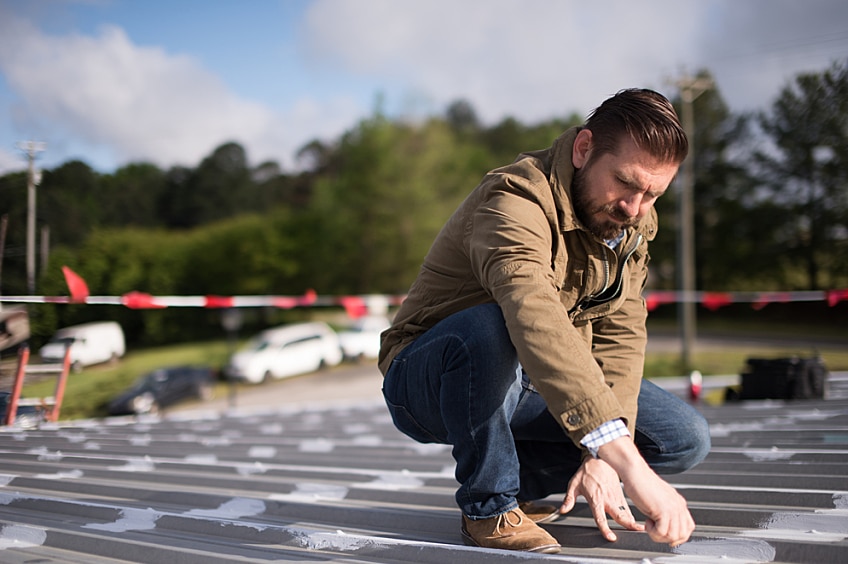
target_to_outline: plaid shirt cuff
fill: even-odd
[[[629,437],[630,434],[624,422],[619,418],[604,423],[594,430],[589,433],[581,440],[581,444],[587,449],[594,458],[598,458],[598,449],[605,444],[622,437]]]

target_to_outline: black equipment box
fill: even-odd
[[[741,390],[740,399],[824,399],[828,372],[821,357],[806,358],[792,357],[775,359],[748,358],[746,370],[741,375]]]

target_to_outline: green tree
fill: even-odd
[[[485,170],[482,150],[471,142],[461,142],[443,120],[432,120],[420,125],[393,123],[378,114],[359,123],[357,127],[345,134],[315,179],[313,199],[309,211],[313,229],[310,242],[303,241],[310,254],[304,258],[321,291],[362,293],[406,291],[438,230],[459,202],[476,183]]]
[[[772,143],[768,150],[758,151],[756,155],[763,179],[761,190],[764,197],[785,210],[772,234],[774,245],[772,256],[784,268],[784,280],[793,286],[812,290],[845,285],[848,281],[847,239],[848,231],[848,109],[848,63],[843,61],[820,73],[801,74],[782,90],[769,111],[759,114],[759,125]],[[804,279],[792,278],[802,264]]]
[[[259,194],[252,179],[245,151],[240,144],[229,142],[218,147],[193,170],[175,166],[166,176],[166,188],[159,201],[159,208],[169,227],[190,228],[233,216],[241,212],[259,208]]]
[[[114,226],[126,226],[153,227],[161,225],[162,221],[158,214],[157,203],[166,189],[166,175],[155,165],[147,163],[133,163],[118,169],[112,174],[101,177],[100,182],[102,189],[101,203],[104,224]]]
[[[755,233],[762,228],[759,216],[751,217],[751,206],[761,205],[745,196],[752,191],[753,182],[743,163],[747,155],[743,149],[751,140],[747,127],[748,119],[731,113],[724,100],[718,87],[714,86],[701,94],[693,101],[694,130],[692,138],[695,178],[693,192],[696,282],[696,288],[708,290],[722,290],[743,289],[746,277],[752,272],[763,272],[769,265],[763,263],[763,255],[757,252]],[[658,200],[656,207],[660,222],[660,227],[656,240],[651,244],[652,266],[652,288],[675,289],[679,284],[679,209],[682,180],[678,177],[663,197]],[[710,73],[701,70],[697,78],[711,80]]]
[[[99,175],[88,165],[81,161],[75,160],[66,163],[55,169],[44,171],[42,182],[38,189],[37,214],[39,226],[44,225],[49,226],[51,244],[74,246],[82,242],[91,229],[103,225],[104,219],[101,188]]]
[[[27,174],[23,172],[15,172],[0,177],[0,218],[6,217],[6,232],[5,245],[0,251],[2,255],[2,278],[0,278],[0,293],[8,295],[13,294],[27,294],[26,265],[25,261],[26,253],[27,197]]]

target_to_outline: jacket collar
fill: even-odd
[[[560,228],[564,231],[579,230],[588,231],[578,219],[574,210],[572,200],[571,185],[575,170],[572,163],[572,148],[577,135],[582,128],[578,126],[568,129],[555,140],[549,151],[550,161],[546,164],[550,172],[549,181],[560,219]],[[641,234],[648,240],[653,240],[656,234],[658,225],[656,212],[653,206],[649,213],[631,230]],[[624,238],[629,239],[630,233]]]

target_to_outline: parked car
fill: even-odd
[[[357,319],[348,330],[340,331],[339,338],[345,359],[358,360],[365,358],[377,358],[379,354],[381,333],[390,327],[390,321],[384,316],[369,315]]]
[[[211,368],[199,366],[176,366],[155,370],[140,377],[131,387],[114,398],[107,407],[109,415],[126,415],[156,413],[160,409],[190,398],[208,399],[212,397],[215,374]]]
[[[287,325],[267,330],[254,337],[240,350],[233,355],[225,369],[225,374],[232,379],[255,383],[316,371],[322,367],[339,365],[343,356],[337,334],[324,322],[311,322]]]
[[[41,422],[45,421],[47,413],[45,409],[41,406],[26,402],[23,398],[19,398],[14,422],[12,426],[29,429],[38,427]],[[5,425],[12,392],[4,391],[0,393],[0,425]]]
[[[64,359],[66,347],[70,346],[70,360],[74,371],[78,372],[85,366],[117,360],[125,355],[125,341],[123,332],[118,322],[95,322],[72,326],[61,329],[38,351],[43,363],[61,363]]]

